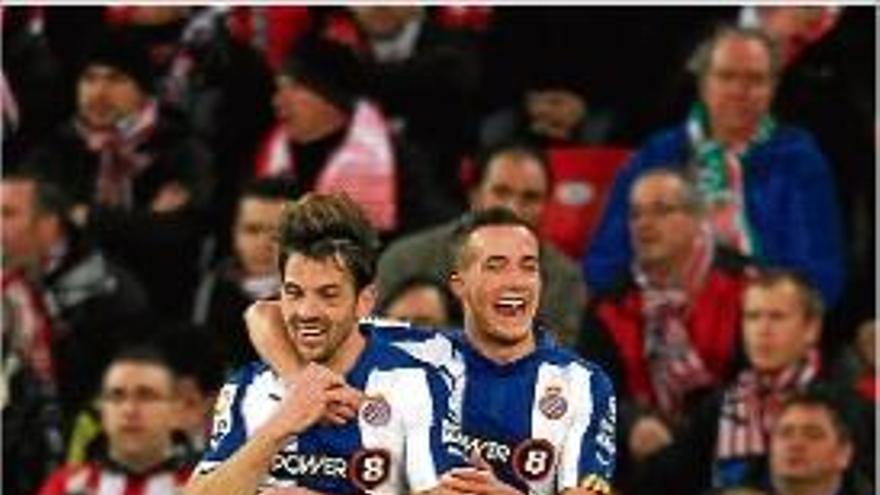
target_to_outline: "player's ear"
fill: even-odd
[[[463,292],[463,287],[464,283],[459,272],[454,270],[449,276],[448,285],[452,293],[459,299],[461,299]]]
[[[371,283],[361,289],[357,296],[356,307],[356,311],[358,318],[363,318],[370,315],[374,309],[377,298],[377,290],[375,284]]]

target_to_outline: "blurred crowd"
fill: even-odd
[[[604,367],[614,379],[619,401],[617,493],[659,493],[873,493],[875,485],[876,360],[875,167],[880,128],[875,109],[876,11],[869,7],[490,7],[114,6],[106,7],[2,7],[2,295],[3,491],[10,495],[91,493],[121,477],[152,493],[174,493],[203,449],[218,389],[230,371],[256,358],[241,316],[250,303],[279,293],[276,232],[284,205],[308,191],[343,191],[364,208],[386,246],[379,263],[377,314],[441,331],[461,325],[461,309],[447,287],[453,230],[462,213],[504,205],[541,232],[541,320],[561,344]]]

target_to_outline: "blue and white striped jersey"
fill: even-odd
[[[270,470],[261,487],[285,487],[300,486],[321,492],[337,494],[361,493],[396,494],[423,491],[436,486],[442,473],[452,467],[465,464],[465,460],[442,442],[442,426],[448,414],[449,395],[447,385],[434,368],[425,365],[373,336],[371,325],[362,325],[360,330],[367,334],[367,346],[345,379],[349,384],[365,392],[368,398],[361,407],[357,419],[340,426],[318,424],[298,435],[291,436],[288,443],[273,458]],[[195,470],[200,473],[210,472],[237,450],[257,428],[264,424],[277,409],[286,390],[279,377],[266,364],[254,362],[244,367],[222,388],[217,400],[210,447]]]
[[[376,334],[418,359],[438,367],[451,385],[450,409],[456,421],[444,424],[444,441],[457,445],[467,455],[477,452],[492,465],[498,478],[528,493],[554,494],[573,487],[586,487],[597,493],[609,493],[614,469],[616,408],[613,385],[601,368],[556,345],[549,336],[539,330],[537,351],[514,362],[500,365],[482,356],[471,347],[461,332],[445,333],[431,332],[398,326],[384,329]]]

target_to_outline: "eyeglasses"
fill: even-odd
[[[709,72],[711,77],[724,84],[730,84],[732,83],[743,84],[750,87],[764,86],[770,83],[772,79],[769,73],[753,71],[738,71],[726,69],[714,69]]]
[[[126,401],[130,400],[137,404],[153,404],[170,400],[171,397],[156,390],[148,388],[139,387],[132,390],[120,389],[114,389],[106,390],[101,393],[100,398],[103,402],[115,405],[120,405]]]
[[[630,220],[634,221],[643,217],[654,218],[663,218],[680,211],[688,211],[688,207],[684,204],[656,203],[644,206],[639,206],[631,205],[629,211],[629,216]]]

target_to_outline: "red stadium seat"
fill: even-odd
[[[575,147],[553,149],[549,150],[549,161],[555,185],[543,213],[540,229],[542,237],[553,244],[574,259],[579,259],[587,249],[591,235],[596,227],[616,173],[626,162],[632,153],[630,149],[610,147]]]

